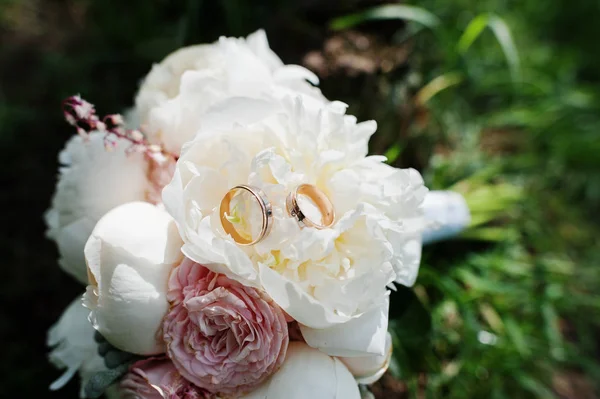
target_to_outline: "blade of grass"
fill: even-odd
[[[416,22],[433,29],[440,25],[440,21],[437,16],[422,8],[414,6],[398,4],[392,5],[385,5],[373,8],[360,12],[340,17],[331,21],[330,28],[334,30],[341,30],[350,28],[367,21],[374,20],[397,19]]]
[[[520,385],[525,389],[540,398],[547,398],[549,399],[556,398],[555,394],[547,387],[541,382],[531,376],[525,375],[517,375],[517,379]]]
[[[520,60],[516,46],[512,37],[510,29],[504,20],[498,16],[492,15],[489,21],[489,25],[500,45],[507,60],[514,81],[518,81],[521,79]]]
[[[448,88],[459,84],[463,81],[463,77],[461,73],[457,72],[450,72],[439,76],[435,78],[428,83],[421,89],[419,91],[416,96],[416,103],[420,105],[426,104],[429,100],[442,91]]]
[[[495,242],[506,241],[514,239],[517,237],[517,231],[512,228],[508,227],[474,227],[476,228],[471,228],[463,232],[460,237],[464,239],[470,239],[482,241],[488,241]]]
[[[462,55],[464,55],[488,25],[489,21],[489,14],[480,14],[471,21],[460,38],[457,44],[457,52]]]
[[[502,49],[504,55],[507,61],[513,81],[521,81],[520,60],[519,55],[510,30],[507,23],[503,19],[496,15],[492,14],[480,14],[470,22],[457,44],[457,52],[462,55],[466,53],[472,45],[480,36],[487,26],[489,27],[495,36]]]

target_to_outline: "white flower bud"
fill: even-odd
[[[98,331],[114,346],[124,351],[142,355],[149,355],[161,353],[165,350],[162,340],[158,335],[163,317],[169,308],[166,296],[169,275],[173,267],[181,261],[182,257],[180,250],[182,243],[173,220],[165,211],[148,203],[132,202],[118,207],[107,213],[97,224],[85,247],[85,256],[90,275],[90,285],[84,297],[86,306],[91,310],[90,319],[94,327]]]
[[[356,382],[344,364],[338,359],[327,355],[300,342],[290,342],[285,362],[280,370],[254,391],[241,397],[240,399],[278,399],[282,398],[291,399],[360,399],[361,396]]]

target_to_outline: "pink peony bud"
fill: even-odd
[[[250,391],[266,379],[279,368],[284,360],[289,340],[284,312],[268,297],[261,291],[245,286],[188,259],[184,260],[171,274],[168,296],[172,308],[165,318],[163,329],[168,354],[180,373],[194,384],[212,393],[230,394]]]

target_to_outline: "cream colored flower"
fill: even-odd
[[[184,48],[168,56],[162,63],[155,65],[144,81],[136,99],[136,106],[139,119],[150,141],[163,144],[167,151],[178,154],[183,144],[194,137],[198,125],[203,119],[204,113],[210,109],[218,109],[223,100],[238,97],[263,98],[266,94],[281,93],[299,93],[318,102],[326,101],[318,89],[307,82],[318,83],[316,75],[300,66],[284,64],[269,47],[265,32],[260,30],[243,39],[222,37],[215,43]]]
[[[368,354],[384,355],[388,304],[386,286],[394,281],[409,285],[414,282],[420,259],[421,203],[426,192],[421,177],[416,171],[395,169],[382,163],[382,157],[366,157],[368,140],[376,127],[374,121],[357,124],[355,118],[347,116],[339,103],[316,104],[301,97],[281,97],[274,95],[271,100],[230,100],[217,111],[217,118],[208,113],[201,127],[190,120],[188,126],[199,126],[198,135],[185,146],[172,182],[163,191],[163,203],[176,221],[184,241],[183,252],[193,260],[243,283],[264,289],[286,312],[299,322],[307,343],[335,356],[362,356]],[[273,229],[266,239],[251,247],[241,247],[225,234],[219,221],[218,209],[221,199],[230,188],[239,184],[256,185],[268,195],[273,207]],[[299,183],[315,184],[333,201],[337,215],[336,223],[328,229],[301,228],[285,210],[285,197]],[[250,213],[245,221],[253,225],[260,221],[260,213]],[[194,109],[195,103],[191,99],[185,106]]]
[[[159,333],[163,318],[169,307],[166,295],[168,278],[173,267],[181,261],[182,257],[180,250],[182,243],[172,219],[165,211],[148,203],[134,202],[117,207],[108,213],[98,222],[85,246],[85,256],[89,269],[91,283],[84,297],[84,303],[90,310],[90,320],[93,326],[109,342],[117,348],[127,352],[144,355],[158,354],[164,352],[164,343]]]
[[[48,227],[47,235],[57,243],[60,255],[59,263],[62,268],[82,283],[87,284],[87,275],[83,251],[85,244],[97,221],[112,208],[131,201],[145,200],[154,189],[149,177],[149,163],[141,153],[125,154],[130,143],[125,140],[117,140],[117,148],[112,151],[106,151],[104,144],[105,133],[93,132],[87,140],[75,135],[69,142],[59,156],[60,165],[58,182],[51,206],[45,216]]]
[[[142,121],[147,122],[149,113],[151,109],[177,96],[179,93],[182,75],[187,71],[192,70],[207,70],[219,68],[219,61],[216,48],[212,45],[196,45],[179,49],[169,55],[159,63],[154,65],[148,74],[144,79],[135,99],[135,110],[140,123]],[[131,112],[128,119],[131,119]]]

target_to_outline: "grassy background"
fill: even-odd
[[[381,127],[372,144],[372,153],[385,153],[395,165],[418,167],[432,189],[455,189],[465,194],[474,212],[473,226],[459,239],[427,247],[417,286],[393,293],[392,324],[395,340],[394,360],[389,374],[372,389],[378,398],[599,398],[600,253],[598,249],[600,202],[600,57],[598,49],[600,6],[595,2],[556,0],[427,0],[406,4],[369,0],[337,0],[261,1],[259,5],[239,0],[206,1],[76,0],[0,0],[0,145],[4,167],[0,173],[2,216],[0,246],[5,274],[0,281],[0,397],[47,398],[76,397],[77,383],[72,383],[60,393],[49,393],[46,386],[59,374],[46,363],[45,332],[82,288],[57,268],[55,247],[44,238],[42,215],[49,203],[55,182],[58,152],[72,132],[60,117],[60,100],[76,92],[95,103],[101,114],[121,110],[130,105],[140,78],[159,60],[179,46],[215,40],[219,35],[245,35],[262,26],[267,30],[272,46],[286,63],[303,63],[321,75],[323,92],[330,98],[345,101],[360,119],[376,119]],[[385,3],[394,7],[371,10]]]

